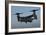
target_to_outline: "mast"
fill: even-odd
[[[37,19],[37,15],[35,13],[36,10],[33,10],[33,15],[35,19]]]
[[[21,14],[17,13],[16,14],[19,22],[20,15],[19,17],[19,15]]]

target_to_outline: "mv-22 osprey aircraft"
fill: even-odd
[[[38,9],[36,10],[29,11],[34,13],[33,14],[28,16],[22,17],[19,15],[23,13],[17,13],[13,15],[17,15],[18,23],[19,21],[22,22],[26,22],[24,23],[30,22],[31,24],[32,20],[37,19],[37,16],[35,12],[39,10]]]

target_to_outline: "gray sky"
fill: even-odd
[[[12,29],[19,28],[35,28],[40,27],[40,7],[30,7],[18,6],[11,6],[11,25]],[[12,15],[18,13],[24,13],[19,15],[22,17],[25,16],[23,17],[27,16],[32,15],[33,12],[29,12],[32,10],[34,10],[35,9],[39,9],[37,12],[36,10],[37,20],[33,20],[31,23],[27,22],[27,24],[24,22],[18,22],[17,19],[17,15]]]

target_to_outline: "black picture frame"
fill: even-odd
[[[6,35],[9,34],[19,34],[30,33],[36,33],[45,32],[45,3],[43,2],[33,2],[21,1],[11,1],[5,0],[5,33]],[[36,4],[43,5],[43,30],[39,31],[32,31],[20,32],[9,32],[8,34],[8,26],[9,28],[8,21],[8,4],[11,3],[17,3],[28,4]]]

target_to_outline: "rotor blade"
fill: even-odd
[[[40,9],[36,9],[29,12],[37,11]]]
[[[23,14],[21,13],[15,13],[18,14]]]
[[[28,12],[32,12],[40,10],[38,9],[33,9],[35,10],[31,10]],[[12,14],[15,15],[24,14],[22,13],[14,13],[16,14]],[[24,11],[24,13],[25,13],[25,12]]]
[[[34,11],[36,11],[40,10],[38,9],[36,10]]]
[[[14,15],[23,14],[21,13],[15,13],[17,14],[12,14]]]
[[[17,14],[13,14],[11,15],[15,15]]]

